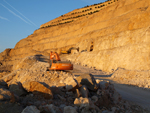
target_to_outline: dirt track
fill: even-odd
[[[115,88],[121,95],[123,99],[128,101],[134,104],[136,104],[142,106],[142,107],[150,110],[150,90],[147,90],[140,88],[132,86],[125,85],[117,83],[111,79],[111,74],[109,73],[104,72],[88,68],[89,67],[85,67],[78,65],[74,65],[74,70],[71,72],[75,75],[79,75],[81,73],[90,73],[95,76],[96,79],[101,79],[110,81],[114,84]]]

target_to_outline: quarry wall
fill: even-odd
[[[41,54],[48,55],[51,50],[59,53],[63,50],[67,50],[72,47],[78,47],[80,53],[68,56],[68,60],[70,60],[80,64],[85,65],[106,71],[116,70],[119,66],[120,67],[132,70],[150,70],[150,50],[149,46],[150,40],[150,0],[120,0],[116,1],[112,0],[101,4],[92,5],[90,6],[75,10],[59,17],[44,24],[37,30],[35,30],[33,34],[19,41],[13,49],[9,51],[9,55],[12,61],[27,56],[37,54]],[[75,16],[83,14],[77,18]],[[102,7],[99,10],[98,7]],[[88,12],[85,11],[88,9]],[[90,48],[94,48],[91,50]],[[103,6],[101,5],[106,4]]]

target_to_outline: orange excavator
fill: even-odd
[[[73,70],[73,64],[69,63],[71,62],[65,61],[61,61],[61,60],[57,52],[52,52],[51,50],[50,55],[50,60],[49,58],[50,62],[49,60],[50,67],[49,65],[48,70]]]

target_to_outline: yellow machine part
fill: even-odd
[[[62,54],[68,54],[68,52],[66,51],[61,51]]]

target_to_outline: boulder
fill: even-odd
[[[90,100],[87,98],[79,97],[81,98],[76,98],[74,102],[75,105],[81,108],[84,107],[89,107],[90,105]]]
[[[6,82],[2,79],[0,79],[0,88],[7,88],[8,86]]]
[[[42,84],[38,82],[34,81],[30,81],[32,82],[27,82],[23,83],[23,88],[27,90],[29,92],[33,92],[33,94],[40,95],[47,99],[52,99],[53,97],[52,91],[46,87]]]
[[[108,89],[108,88],[110,84],[110,82],[108,81],[100,81],[99,84],[100,88],[103,89]]]
[[[98,101],[98,97],[96,96],[92,96],[91,99],[92,102],[95,103]]]
[[[120,102],[121,100],[122,99],[120,94],[115,90],[114,91],[113,96],[113,100],[114,104],[116,104]]]
[[[78,84],[77,83],[72,76],[68,77],[64,80],[64,82],[66,85],[67,92],[68,91],[75,91],[76,89],[77,87],[78,89]]]
[[[85,98],[79,97],[81,98],[76,98],[74,102],[74,103],[78,108],[79,106],[79,109],[80,113],[97,113],[101,113],[101,110],[96,106],[92,103],[91,99],[87,98]],[[91,111],[92,111],[93,112],[91,112]]]
[[[27,93],[23,88],[21,83],[17,82],[13,82],[10,86],[9,84],[9,90],[14,93],[18,96],[25,95]]]
[[[62,113],[78,113],[74,107],[70,106],[65,106],[64,108],[64,112]]]
[[[88,94],[89,92],[86,86],[84,84],[80,89],[81,94],[83,98],[88,98]]]
[[[53,95],[60,94],[58,95],[64,96],[65,94],[62,90],[61,92],[61,88],[55,87],[51,87],[51,92],[52,90]]]
[[[12,94],[9,90],[2,88],[0,88],[0,100],[10,100],[12,96]]]
[[[80,74],[80,76],[76,78],[77,82],[78,82],[79,86],[82,85],[86,85],[89,90],[96,91],[98,87],[97,88],[97,84],[93,75],[91,74]]]
[[[40,110],[37,109],[36,106],[28,106],[20,113],[40,113]]]

